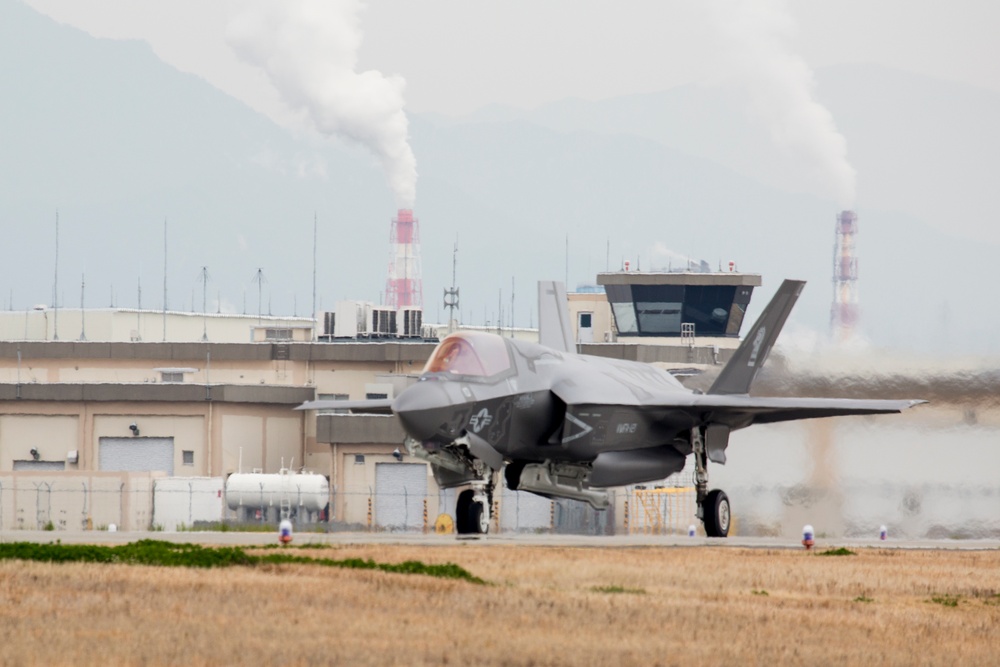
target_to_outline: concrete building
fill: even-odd
[[[421,339],[315,342],[312,319],[112,310],[58,312],[58,341],[54,311],[4,312],[0,320],[0,529],[106,527],[141,529],[155,525],[170,529],[193,522],[234,518],[221,501],[225,482],[230,473],[304,468],[328,477],[331,501],[326,517],[338,526],[392,530],[432,529],[438,518],[454,511],[455,490],[438,490],[427,466],[402,452],[402,432],[395,418],[293,410],[306,400],[393,397],[416,379],[435,344]],[[738,344],[737,331],[750,294],[760,277],[744,274],[632,274],[600,274],[601,288],[569,295],[575,339],[581,352],[704,372],[690,382],[706,384]],[[881,358],[882,385],[849,376],[847,359],[816,375],[816,360],[782,375],[780,358],[774,358],[761,374],[760,391],[773,394],[900,396],[932,399],[934,403],[893,421],[931,440],[940,429],[996,429],[996,373],[939,363],[932,373],[907,374],[912,365]],[[502,490],[497,496],[496,526],[507,530],[570,530],[586,532],[631,529],[660,512],[651,503],[675,497],[622,489],[612,512],[598,513],[578,504]],[[531,338],[536,331],[500,330],[501,335]],[[274,508],[263,508],[259,520],[269,521]],[[693,302],[711,307],[687,308]]]

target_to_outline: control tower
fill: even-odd
[[[737,338],[754,288],[763,284],[759,274],[741,273],[734,270],[722,272],[647,272],[627,271],[598,273],[597,284],[604,286],[619,339],[646,337],[675,338]]]

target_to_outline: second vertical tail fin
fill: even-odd
[[[799,296],[806,281],[784,280],[779,288],[709,390],[708,394],[748,394],[751,385],[768,355]]]

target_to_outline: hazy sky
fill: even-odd
[[[588,0],[507,0],[502,3],[472,3],[465,0],[378,0],[369,4],[361,20],[365,35],[358,65],[405,77],[407,109],[458,115],[492,103],[528,108],[572,96],[591,99],[666,89],[680,84],[707,81],[727,75],[718,37],[707,8],[711,3],[692,0],[636,0],[625,4]],[[876,63],[970,84],[1000,92],[1000,55],[996,37],[1000,4],[987,0],[958,0],[948,3],[925,0],[798,0],[783,4],[798,26],[789,45],[813,67],[842,63]],[[162,59],[182,70],[194,73],[281,122],[291,119],[260,72],[240,62],[225,41],[225,28],[242,1],[205,2],[200,0],[27,0],[28,4],[62,22],[81,28],[97,37],[145,39]]]

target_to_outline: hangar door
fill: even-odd
[[[423,511],[427,490],[428,466],[422,463],[376,463],[376,483],[375,522],[381,528],[387,530],[419,530],[423,528]]]
[[[174,471],[174,438],[129,437],[125,438],[111,437],[100,437],[99,442],[99,471],[123,471],[132,472],[165,471],[171,476]]]

